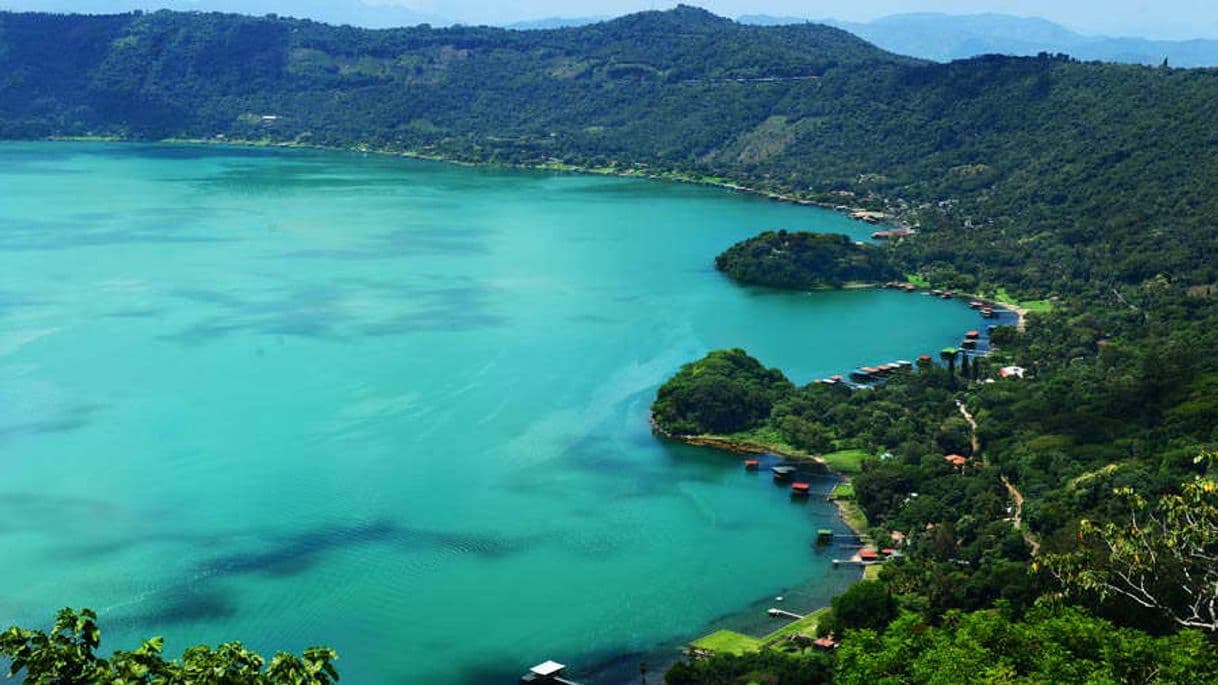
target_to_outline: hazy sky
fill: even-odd
[[[1218,0],[702,0],[688,2],[728,16],[763,13],[810,17],[830,17],[849,20],[864,20],[900,12],[935,11],[959,14],[989,12],[1044,17],[1090,33],[1114,33],[1152,37],[1218,37]],[[370,0],[380,3],[394,3],[464,20],[500,21],[514,17],[575,16],[618,14],[644,9],[668,7],[676,3],[649,0],[436,0]]]
[[[1164,38],[1218,38],[1218,0],[686,0],[722,15],[765,14],[850,20],[866,20],[894,13],[924,11],[960,14],[990,12],[1043,17],[1086,33]],[[164,7],[181,9],[193,6],[257,14],[269,12],[359,23],[369,16],[367,5],[380,5],[380,16],[401,16],[386,13],[386,5],[410,8],[424,15],[447,18],[467,23],[502,23],[550,17],[578,17],[616,15],[647,9],[666,9],[677,3],[659,0],[0,0],[0,9],[92,12]]]

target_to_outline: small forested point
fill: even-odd
[[[783,398],[794,387],[779,370],[765,368],[741,349],[713,351],[703,359],[683,366],[677,375],[662,386],[652,408],[652,417],[657,428],[663,432],[675,436],[732,434],[758,427],[768,420],[775,402]]]
[[[115,651],[108,659],[95,654],[101,643],[101,632],[96,613],[88,609],[75,610],[66,608],[59,611],[49,632],[13,626],[0,633],[0,656],[9,662],[8,677],[22,677],[24,683],[67,685],[92,685],[96,683],[149,684],[178,683],[228,685],[332,685],[340,679],[334,664],[338,657],[334,650],[323,647],[309,647],[299,656],[283,652],[275,654],[268,665],[264,657],[235,641],[213,648],[202,645],[188,648],[177,661],[163,657],[164,640],[158,637],[145,641],[133,651]]]
[[[738,283],[786,289],[805,290],[841,287],[851,283],[879,283],[901,278],[885,249],[878,246],[857,243],[846,235],[779,231],[767,231],[731,247],[716,258],[716,267]]]

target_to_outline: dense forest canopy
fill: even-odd
[[[881,283],[900,277],[886,253],[877,246],[856,243],[845,235],[780,231],[766,232],[731,247],[716,258],[716,267],[739,283],[791,289],[812,289],[841,286],[852,283]]]

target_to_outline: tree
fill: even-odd
[[[1119,628],[1074,608],[1047,608],[1033,610],[1022,622],[1001,611],[991,610],[970,613],[950,612],[938,627],[908,613],[897,619],[882,636],[868,630],[848,634],[838,650],[834,682],[840,685],[899,683],[935,685],[942,683],[1192,683],[1213,683],[1216,676],[1214,650],[1196,630],[1156,639],[1134,630]]]
[[[952,375],[954,375],[956,362],[959,352],[956,348],[946,348],[940,351],[940,357],[944,362],[948,364],[949,370]]]
[[[1126,522],[1097,524],[1086,520],[1081,522],[1081,536],[1092,545],[1081,552],[1047,558],[1045,564],[1067,587],[1077,591],[1097,593],[1103,598],[1114,595],[1125,598],[1144,608],[1159,612],[1180,627],[1218,631],[1218,482],[1208,477],[1199,477],[1180,486],[1180,494],[1165,495],[1152,505],[1128,487],[1114,489],[1115,494],[1127,501],[1132,511]],[[1212,453],[1199,456],[1197,461],[1214,460],[1218,455]]]
[[[847,591],[831,599],[832,613],[818,628],[818,632],[825,634],[832,633],[841,634],[845,631],[863,629],[882,631],[897,615],[897,605],[892,593],[883,583],[876,581],[861,581],[851,586]]]
[[[24,682],[31,685],[91,685],[95,683],[178,685],[331,685],[340,679],[333,663],[338,657],[334,650],[323,647],[309,647],[299,656],[281,652],[275,655],[264,672],[265,658],[235,641],[215,647],[197,646],[186,650],[180,661],[166,660],[162,655],[164,640],[158,637],[145,641],[134,651],[117,651],[108,659],[99,658],[94,652],[100,645],[101,633],[96,614],[87,608],[77,611],[66,608],[59,611],[49,633],[13,626],[0,635],[0,656],[9,660],[9,678],[24,672]]]

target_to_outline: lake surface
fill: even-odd
[[[617,655],[650,652],[726,623],[748,624],[780,593],[793,611],[816,607],[855,578],[810,545],[818,526],[845,530],[821,498],[800,506],[730,455],[660,443],[648,431],[647,411],[656,387],[683,364],[715,348],[742,347],[799,381],[939,349],[982,321],[962,304],[884,291],[778,294],[736,287],[713,270],[713,256],[737,241],[772,227],[866,234],[872,229],[835,214],[705,188],[627,179],[479,169],[336,153],[158,146],[21,143],[0,145],[0,612],[0,622],[45,625],[59,606],[91,606],[103,613],[103,651],[134,647],[136,638],[163,634],[173,656],[190,644],[239,639],[262,651],[328,644],[340,650],[344,682],[511,683],[527,666],[553,657],[596,682],[615,678],[597,665]]]

